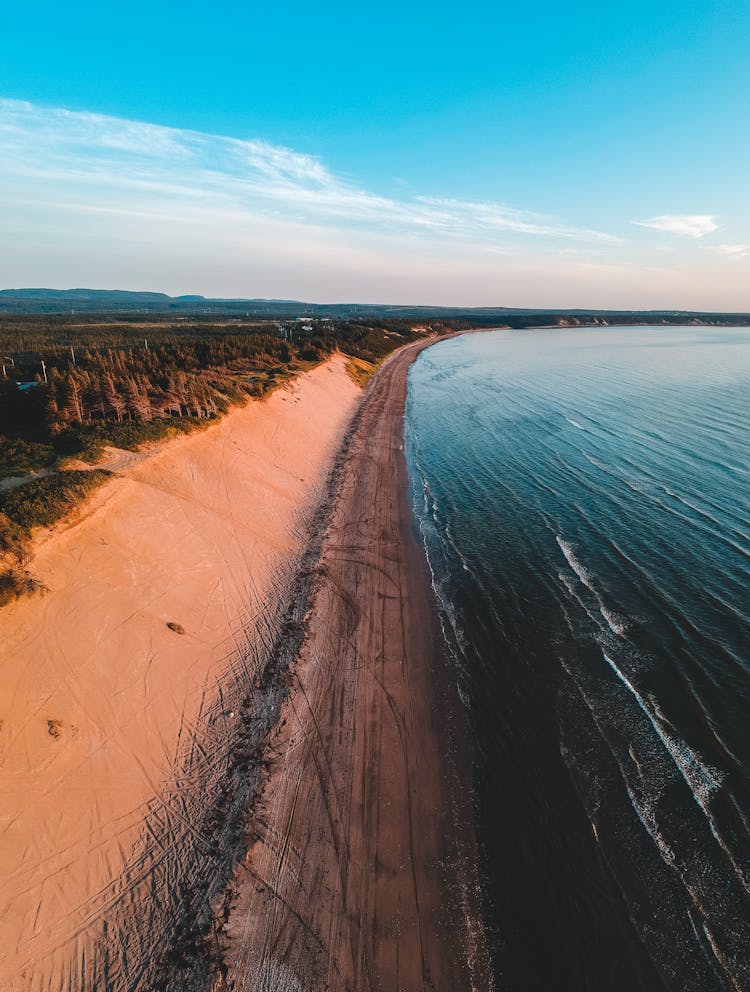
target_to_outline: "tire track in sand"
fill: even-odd
[[[491,989],[484,942],[477,939],[478,901],[467,903],[466,892],[477,892],[470,812],[470,787],[459,703],[438,625],[426,563],[413,534],[403,447],[403,422],[408,367],[423,346],[407,346],[386,362],[368,388],[340,477],[304,642],[282,718],[278,749],[262,799],[247,828],[253,841],[233,883],[233,902],[220,938],[226,976],[216,985],[240,992],[335,992],[392,989],[407,992],[456,992]],[[290,850],[296,853],[293,871],[286,863]]]

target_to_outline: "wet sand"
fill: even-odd
[[[258,989],[315,992],[326,990],[482,990],[491,988],[481,924],[470,814],[470,777],[460,706],[442,639],[425,556],[413,532],[403,445],[403,423],[408,369],[424,342],[393,355],[369,385],[339,478],[335,505],[325,538],[303,646],[282,711],[270,775],[248,826],[248,854],[237,868],[220,940],[225,979],[216,986],[242,992]]]

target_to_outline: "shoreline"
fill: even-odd
[[[213,988],[249,992],[258,988],[313,991],[355,989],[486,990],[492,987],[482,921],[471,810],[471,768],[463,712],[447,654],[424,550],[417,538],[411,505],[403,437],[408,368],[420,352],[443,337],[407,346],[385,361],[367,389],[344,451],[333,509],[324,539],[301,651],[290,671],[292,683],[281,710],[268,777],[246,827],[247,854],[238,865],[215,926],[217,953]]]

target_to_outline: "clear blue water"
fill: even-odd
[[[750,329],[628,327],[599,329],[499,331],[461,336],[423,351],[410,373],[405,439],[416,516],[427,550],[467,710],[475,753],[476,815],[485,903],[499,990],[749,990],[750,986]]]

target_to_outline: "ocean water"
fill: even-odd
[[[475,756],[476,816],[483,893],[498,990],[707,992],[750,988],[750,329],[632,327],[486,332],[450,339],[423,352],[411,370],[406,419],[406,447],[417,526],[424,540],[468,716]]]

